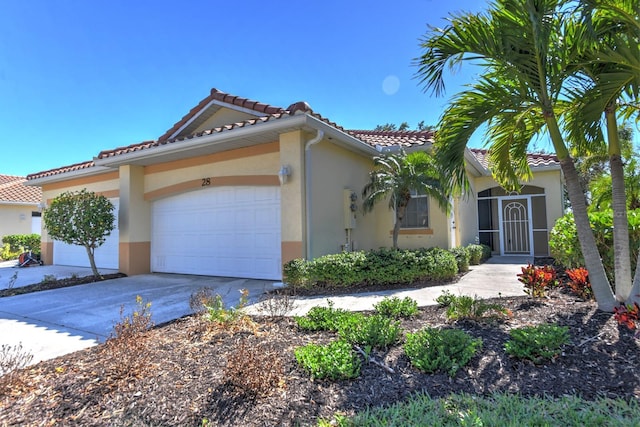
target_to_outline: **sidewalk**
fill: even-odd
[[[479,265],[471,266],[469,272],[460,278],[457,283],[416,289],[396,290],[360,293],[356,294],[327,297],[308,297],[296,298],[294,308],[291,315],[305,315],[313,306],[328,306],[328,299],[332,301],[334,307],[356,311],[373,310],[373,306],[386,297],[397,297],[402,298],[409,297],[417,301],[419,306],[437,305],[435,299],[446,290],[455,295],[463,295],[476,296],[480,298],[488,298],[525,295],[522,283],[518,281],[517,274],[521,273],[521,267],[532,262],[532,257],[524,256],[494,256],[484,263]],[[251,314],[259,313],[259,303],[248,308]]]

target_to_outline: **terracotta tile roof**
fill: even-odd
[[[24,177],[4,175],[0,175],[0,204],[5,203],[24,203],[37,204],[41,202],[42,198],[42,190],[38,187],[34,187],[23,185],[27,181]]]
[[[96,166],[93,161],[85,161],[87,162],[78,163],[49,170],[35,173],[27,175],[26,179],[30,180],[52,176],[57,175],[64,173],[76,171],[89,168]]]
[[[286,112],[282,108],[273,106],[222,92],[215,88],[212,88],[209,96],[208,96],[201,101],[184,116],[181,120],[176,123],[157,140],[161,143],[166,141],[186,123],[206,107],[210,102],[214,100],[239,106],[262,114],[269,115],[280,114]]]
[[[560,162],[555,154],[539,153],[528,153],[528,162],[530,167],[560,166]],[[469,150],[474,154],[476,158],[483,167],[488,168],[489,164],[489,159],[488,150],[484,149],[477,149],[473,148]]]
[[[433,143],[434,131],[385,131],[363,130],[347,130],[349,134],[372,146],[401,146],[407,148],[418,146],[427,146]]]

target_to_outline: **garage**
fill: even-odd
[[[103,244],[95,250],[94,255],[97,268],[114,269],[119,269],[119,242],[118,217],[119,199],[110,199],[115,208],[114,213],[116,219],[114,229]],[[90,267],[89,259],[86,250],[83,246],[73,245],[67,244],[61,241],[54,240],[53,260],[53,264],[58,265],[85,267]]]
[[[206,188],[158,200],[152,205],[151,268],[153,272],[191,274],[275,280],[281,280],[280,188],[273,186],[224,186]]]

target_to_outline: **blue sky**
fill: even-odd
[[[443,25],[443,18],[456,11],[478,11],[486,7],[484,0],[403,0],[395,3],[371,1],[271,2],[248,0],[243,2],[138,0],[85,1],[81,0],[4,0],[0,20],[0,174],[24,175],[91,159],[100,151],[159,137],[203,98],[207,96],[211,88],[282,107],[304,100],[317,112],[346,128],[373,128],[378,124],[407,122],[414,128],[420,120],[435,125],[446,102],[446,98],[432,98],[418,87],[412,60],[420,54],[419,39],[430,25]],[[472,70],[448,79],[447,97],[473,78]]]

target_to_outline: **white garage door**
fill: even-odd
[[[231,187],[214,187],[182,194],[154,202],[152,218],[151,261],[152,272],[161,272],[281,280],[280,187],[259,187],[235,186]]]
[[[118,217],[119,199],[109,199],[115,205],[114,214],[116,218],[114,229],[108,237],[104,244],[95,250],[95,261],[98,268],[119,269],[119,242]],[[54,240],[53,263],[59,265],[90,267],[89,259],[86,250],[83,246],[70,245],[63,242]]]

